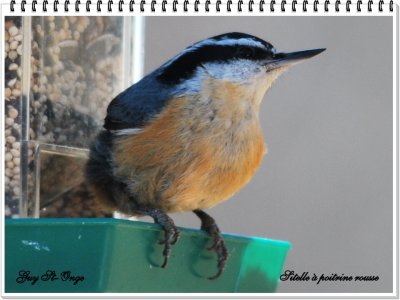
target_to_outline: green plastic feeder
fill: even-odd
[[[143,222],[111,219],[7,219],[5,225],[5,287],[7,293],[62,292],[70,293],[77,292],[130,292],[134,293],[149,292],[155,293],[164,292],[187,293],[230,292],[257,293],[275,292],[286,256],[290,246],[289,242],[224,234],[224,238],[229,252],[229,259],[224,273],[215,281],[206,278],[216,273],[216,254],[205,249],[212,242],[203,231],[181,228],[181,239],[172,247],[172,253],[167,268],[161,268],[163,246],[157,243],[164,236],[158,225]]]

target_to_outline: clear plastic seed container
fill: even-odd
[[[88,148],[97,133],[101,129],[107,106],[114,96],[139,78],[132,78],[141,74],[142,66],[133,62],[140,61],[142,42],[141,19],[132,17],[62,16],[42,16],[40,17],[6,17],[5,24],[5,116],[5,209],[6,217],[67,217],[104,216],[108,214],[88,196],[88,190],[83,180],[83,172],[88,153]]]

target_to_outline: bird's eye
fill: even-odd
[[[238,50],[238,56],[241,58],[245,58],[249,59],[254,57],[254,49],[253,49],[250,47],[240,47]]]

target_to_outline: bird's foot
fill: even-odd
[[[172,220],[168,217],[170,222],[166,225],[168,226],[163,226],[165,237],[163,240],[159,241],[159,244],[163,244],[164,246],[163,254],[164,258],[164,261],[161,267],[164,268],[166,267],[171,253],[171,245],[174,245],[180,237],[180,233],[177,228],[174,224]]]
[[[164,257],[164,261],[161,267],[164,268],[167,266],[169,258],[171,254],[171,245],[174,245],[178,240],[180,236],[180,233],[178,229],[175,225],[173,221],[167,214],[162,211],[158,209],[150,208],[141,208],[140,212],[153,218],[155,222],[163,228],[164,232],[164,239],[158,242],[164,245],[163,255]]]
[[[207,249],[216,252],[218,258],[217,263],[218,270],[216,274],[213,276],[208,277],[208,279],[215,279],[219,277],[223,272],[228,258],[228,252],[223,239],[219,231],[215,233],[210,233],[214,240],[214,244],[210,247]]]
[[[210,235],[213,240],[213,243],[211,247],[207,248],[208,250],[213,251],[217,254],[217,266],[218,270],[216,274],[207,278],[211,280],[217,278],[223,273],[228,257],[228,252],[220,231],[214,219],[203,211],[201,210],[195,210],[194,213],[200,218],[201,222],[201,229],[205,231]]]

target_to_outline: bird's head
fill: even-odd
[[[269,43],[261,39],[251,35],[242,33],[233,32],[212,37],[198,42],[187,48],[159,68],[157,76],[157,79],[164,84],[178,86],[180,91],[185,92],[201,92],[202,84],[205,78],[228,82],[243,86],[247,86],[256,92],[263,95],[277,77],[285,70],[289,67],[304,60],[313,57],[326,49],[316,49],[287,53],[279,52]]]

